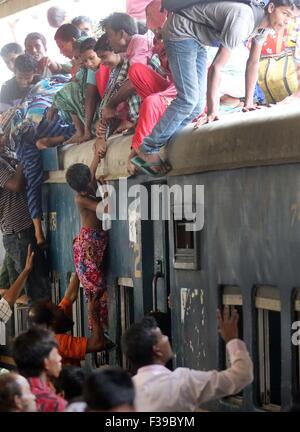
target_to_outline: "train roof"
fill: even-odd
[[[219,121],[203,126],[196,131],[191,128],[182,133],[167,146],[165,154],[173,169],[167,176],[185,175],[209,171],[235,169],[245,167],[286,164],[300,162],[300,102],[289,105],[278,105],[247,113],[237,113],[225,116]],[[93,155],[93,141],[78,145],[63,146],[59,149],[51,149],[44,151],[45,169],[49,171],[49,182],[64,182],[64,173],[67,168],[74,163],[82,162],[89,165]],[[127,159],[130,152],[131,137],[118,136],[109,138],[107,154],[100,167],[98,173],[110,180],[127,177]],[[57,159],[57,166],[53,169],[49,165],[53,157]]]

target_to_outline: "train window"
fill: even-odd
[[[280,410],[281,400],[281,315],[280,317],[281,307],[279,290],[270,286],[261,286],[256,288],[255,304],[257,315],[257,330],[258,352],[258,387],[259,391],[258,400],[260,406],[267,410],[275,411]]]
[[[127,329],[131,326],[134,321],[134,289],[133,282],[131,278],[118,278],[118,305],[119,327],[118,331],[119,335],[119,347],[121,347],[121,340],[123,335]],[[123,352],[121,352],[120,359],[121,366],[129,371],[131,368]]]
[[[20,305],[15,304],[14,307],[14,313],[15,333],[15,337],[17,337],[20,333],[24,332],[29,329],[29,312],[30,306],[24,305]]]
[[[222,289],[222,306],[229,306],[231,312],[234,308],[237,310],[239,315],[238,328],[239,334],[239,338],[243,339],[243,302],[241,290],[239,286],[233,286],[225,285]],[[224,401],[231,403],[235,405],[242,405],[243,401],[243,390],[241,392],[235,395],[225,398],[224,397]],[[223,348],[221,351],[222,358],[221,359],[222,369],[230,367],[230,364],[228,354],[226,350],[225,344],[222,344]]]
[[[173,264],[175,269],[198,270],[199,266],[198,239],[197,231],[190,231],[191,226],[196,221],[192,220],[188,220],[184,219],[180,220],[173,220],[174,236],[174,253]]]

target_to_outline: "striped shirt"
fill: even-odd
[[[12,165],[12,160],[5,159],[0,156],[0,228],[4,235],[13,234],[18,233],[32,226],[32,221],[29,214],[26,198],[26,192],[13,192],[4,188],[8,180],[15,174],[15,170]]]

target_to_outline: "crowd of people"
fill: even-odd
[[[173,12],[163,8],[161,0],[128,0],[127,13],[114,13],[99,22],[101,34],[97,39],[89,17],[77,17],[67,24],[63,16],[48,14],[49,23],[59,23],[55,36],[56,45],[67,60],[63,65],[47,56],[47,39],[41,34],[34,32],[27,35],[23,47],[13,42],[1,48],[1,57],[15,76],[3,85],[0,95],[1,130],[0,143],[0,223],[6,255],[0,277],[2,296],[0,303],[0,345],[5,345],[5,324],[11,317],[13,304],[17,301],[29,304],[30,329],[16,338],[13,344],[14,371],[0,375],[0,411],[192,411],[203,403],[236,393],[253,381],[252,363],[245,344],[238,339],[236,311],[217,312],[220,333],[227,346],[231,366],[223,372],[211,371],[205,372],[181,368],[171,371],[165,366],[173,356],[168,337],[162,334],[158,324],[150,316],[131,327],[124,336],[123,350],[137,373],[132,379],[123,369],[106,368],[86,376],[80,366],[87,353],[94,353],[115,347],[108,335],[108,315],[104,260],[109,238],[98,217],[108,211],[97,199],[96,171],[107,151],[107,139],[114,134],[133,135],[128,164],[128,173],[133,176],[140,171],[153,176],[165,175],[171,168],[160,152],[178,133],[191,124],[195,129],[218,120],[221,114],[255,110],[262,101],[286,103],[300,98],[298,17],[300,13],[300,0],[281,0],[238,2],[221,1],[215,2],[196,1],[180,11]],[[94,141],[91,167],[81,164],[71,165],[66,174],[66,181],[76,193],[75,202],[80,212],[81,228],[73,243],[75,272],[59,305],[52,303],[46,256],[47,243],[42,228],[42,185],[44,177],[41,150],[64,144],[80,145],[90,140]],[[267,56],[282,55],[282,51],[294,64],[292,83],[289,94],[275,91],[259,70]],[[83,287],[88,303],[90,337],[72,337],[72,305],[77,300],[79,284]],[[278,82],[286,79],[279,75]]]

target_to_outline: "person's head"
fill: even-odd
[[[63,24],[56,32],[54,37],[61,54],[70,59],[72,59],[74,55],[74,50],[73,46],[75,41],[80,38],[81,34],[80,30],[78,28],[71,24]]]
[[[23,54],[23,50],[21,46],[19,44],[15,43],[9,43],[2,48],[0,54],[7,67],[11,72],[15,72],[15,61],[18,56],[22,54]]]
[[[45,374],[55,377],[58,377],[62,368],[61,357],[58,351],[54,333],[47,329],[41,326],[34,326],[27,331],[21,334],[14,340],[13,347],[13,356],[19,372],[27,378],[39,377]]]
[[[77,16],[79,17],[75,17],[71,22],[71,24],[75,26],[80,30],[82,35],[91,36],[89,37],[93,36],[92,21],[89,17],[85,16]]]
[[[119,368],[104,368],[106,369],[93,371],[87,379],[85,384],[83,393],[84,399],[87,404],[87,410],[90,411],[113,412],[131,412],[135,411],[134,404],[135,394],[133,382],[127,372]]]
[[[85,373],[83,369],[78,367],[69,365],[63,367],[58,380],[60,388],[63,392],[63,397],[69,402],[73,400],[82,396],[83,391],[83,387],[85,380]]]
[[[110,45],[106,34],[103,34],[98,40],[94,48],[103,65],[110,67],[115,67],[120,63],[121,59],[121,58],[120,54],[116,54],[113,50]]]
[[[66,20],[66,11],[58,7],[50,7],[47,12],[47,19],[50,26],[54,28],[58,28],[62,25],[63,25]]]
[[[288,27],[292,19],[293,19],[300,15],[300,0],[272,0],[266,5],[265,9],[268,22],[266,26],[277,32]]]
[[[157,323],[153,317],[148,316],[143,318],[141,322],[133,324],[125,333],[123,337],[123,349],[128,359],[136,369],[153,364],[160,364],[164,365],[173,357],[173,353],[170,344],[168,336],[162,334],[160,329],[157,325]]]
[[[27,379],[20,375],[15,373],[9,373],[0,375],[0,412],[36,412],[36,396],[32,393]]]
[[[100,26],[101,26],[107,35],[110,45],[115,52],[124,52],[126,51],[132,37],[134,35],[138,33],[138,29],[134,19],[125,13],[113,13],[105,19],[100,22]]]
[[[19,87],[22,89],[27,89],[32,83],[34,77],[37,64],[35,60],[29,55],[25,54],[18,56],[15,61],[15,78],[17,82]]]
[[[168,12],[166,10],[162,11],[161,12],[162,6],[162,1],[160,0],[153,0],[147,5],[146,10],[146,21],[148,29],[152,31],[156,34],[158,33],[160,34],[163,27],[167,19]]]
[[[43,326],[54,331],[55,333],[60,334],[65,333],[72,330],[74,324],[71,318],[68,317],[63,311],[63,310],[49,300],[45,299],[41,299],[34,302],[31,307],[29,311],[29,320],[32,325],[36,325]]]
[[[89,190],[91,185],[91,173],[89,167],[86,165],[81,163],[77,163],[69,167],[66,173],[66,178],[67,182],[72,189],[79,193],[88,193]]]
[[[46,39],[42,34],[34,32],[27,35],[24,43],[25,47],[25,50],[26,54],[30,55],[38,62],[44,58],[47,54],[47,43]]]
[[[96,71],[99,67],[101,61],[97,54],[95,50],[96,42],[96,40],[92,38],[88,38],[81,42],[79,48],[82,65],[89,69]]]

